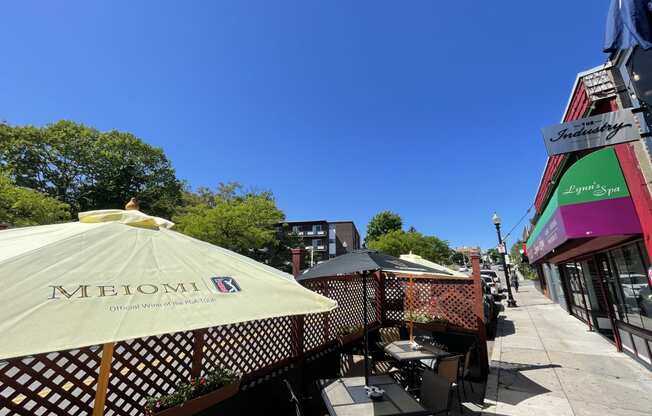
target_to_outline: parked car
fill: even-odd
[[[484,269],[479,272],[483,276],[488,276],[492,278],[499,293],[503,291],[502,288],[502,284],[500,280],[500,279],[495,271],[488,269]]]
[[[490,276],[482,276],[481,274],[481,278],[485,283],[489,289],[490,292],[494,299],[495,300],[500,300],[501,296],[492,277]]]
[[[470,270],[466,267],[461,267],[457,270],[460,272],[467,272]]]
[[[483,292],[483,299],[484,321],[486,331],[488,336],[492,337],[496,330],[497,324],[497,317],[500,312],[498,306],[500,305],[495,303],[493,294],[491,292],[490,287],[486,283],[484,279],[481,279],[481,283]]]

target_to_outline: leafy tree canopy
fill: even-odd
[[[285,215],[276,205],[272,193],[267,191],[245,190],[237,183],[220,184],[216,191],[201,187],[197,192],[187,192],[184,198],[187,205],[183,208],[182,213],[174,217],[177,230],[191,236],[239,253],[285,270],[290,258],[290,248],[294,245],[298,245],[298,240],[294,241],[291,232],[287,238],[275,228],[285,219]]]
[[[367,235],[365,239],[367,243],[371,241],[379,239],[381,236],[393,231],[401,230],[403,224],[402,219],[399,215],[390,211],[382,211],[375,215],[368,224],[367,229]]]
[[[455,250],[451,256],[451,259],[454,264],[460,265],[464,265],[466,260],[466,263],[468,266],[469,262],[467,257],[462,253],[456,251]]]
[[[523,261],[523,258],[520,251],[523,247],[524,240],[517,240],[513,245],[510,250],[511,260],[514,265],[526,278],[534,280],[538,278],[536,273],[532,267],[528,263]]]
[[[452,252],[447,241],[438,238],[433,236],[427,236],[415,231],[404,231],[399,229],[388,232],[375,239],[368,242],[368,247],[377,250],[381,251],[396,257],[411,252],[431,261],[444,264],[449,263],[449,258]]]
[[[12,183],[8,176],[0,172],[0,223],[4,223],[12,226],[19,226],[42,225],[66,221],[70,219],[69,207],[68,205],[48,196],[28,188],[20,187]]]
[[[487,250],[487,254],[490,258],[493,264],[498,263],[501,261],[501,256],[497,249],[495,248],[490,248]]]
[[[170,218],[181,201],[182,186],[163,150],[150,146],[132,134],[117,131],[101,132],[89,127],[69,121],[61,121],[41,128],[29,126],[12,126],[0,123],[0,167],[5,168],[16,185],[31,188],[69,204],[72,216],[80,211],[113,208],[122,208],[132,196],[138,197],[142,210],[149,214]]]

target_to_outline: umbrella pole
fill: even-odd
[[[100,416],[104,415],[104,408],[108,387],[114,348],[114,342],[103,344],[103,348],[98,379],[96,387],[96,394],[92,416]]]
[[[368,343],[368,330],[367,307],[367,272],[363,272],[363,313],[364,335],[364,362],[365,382],[365,386],[369,386],[369,367],[368,356],[369,352]]]

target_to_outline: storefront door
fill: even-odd
[[[590,308],[586,299],[582,272],[581,267],[578,263],[572,262],[561,264],[560,270],[562,270],[565,277],[566,287],[568,296],[567,297],[569,304],[571,313],[579,319],[585,322],[589,326],[590,330],[593,326],[590,318]]]
[[[588,259],[585,263],[594,291],[594,295],[591,300],[594,305],[594,320],[596,328],[604,335],[617,342],[614,330],[615,324],[615,319],[618,319],[618,312],[616,309],[614,300],[616,295],[614,291],[617,287],[613,285],[614,277],[611,272],[608,259],[605,254],[598,254],[594,258]]]
[[[624,313],[621,308],[623,300],[622,295],[618,281],[617,276],[612,272],[612,268],[606,253],[599,253],[595,258],[598,264],[599,272],[601,276],[600,280],[604,288],[609,301],[610,311],[614,319],[619,320],[623,320],[623,315]]]

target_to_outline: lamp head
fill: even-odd
[[[501,218],[494,212],[493,216],[492,217],[492,221],[494,225],[500,225],[501,223]]]

